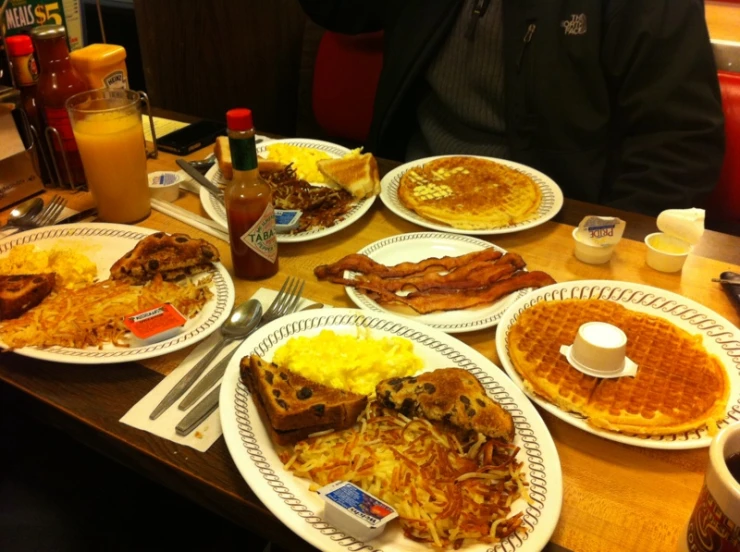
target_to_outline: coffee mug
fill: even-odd
[[[681,548],[690,552],[737,552],[740,548],[740,485],[731,472],[726,460],[735,455],[740,455],[740,422],[724,427],[713,439],[709,448],[709,462],[703,486],[687,526],[685,541],[681,543]],[[734,473],[739,476],[740,470]]]

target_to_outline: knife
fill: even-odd
[[[218,386],[190,412],[179,422],[175,429],[178,435],[185,436],[192,432],[201,423],[218,407],[219,401],[220,386]]]
[[[231,359],[239,347],[240,343],[210,370],[193,388],[188,395],[187,394],[177,407],[181,410],[186,410],[207,391],[222,378]]]
[[[203,187],[206,188],[209,193],[222,203],[224,202],[223,191],[217,186],[211,182],[194,167],[184,159],[177,159],[176,163],[194,180]]]
[[[91,208],[85,209],[66,218],[58,221],[54,224],[58,225],[61,224],[65,224],[77,222],[86,218],[97,215],[97,210],[96,206]]]

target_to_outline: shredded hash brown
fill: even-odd
[[[0,322],[0,336],[5,344],[12,349],[28,346],[42,347],[60,346],[72,348],[99,347],[108,342],[121,347],[128,347],[127,330],[123,322],[125,316],[169,302],[187,318],[193,318],[213,295],[208,286],[211,281],[210,275],[195,283],[188,281],[182,283],[164,282],[158,274],[151,282],[144,286],[138,286],[122,281],[108,280],[96,283],[79,290],[62,289],[46,298],[40,305],[16,319]]]
[[[314,436],[296,444],[293,450],[282,450],[281,457],[286,469],[313,482],[312,491],[338,480],[350,481],[394,507],[398,511],[405,536],[413,540],[430,543],[436,548],[456,548],[475,542],[494,543],[518,531],[525,532],[521,512],[511,516],[511,505],[520,498],[528,499],[527,485],[522,474],[522,465],[516,458],[519,447],[489,438],[479,433],[472,441],[460,442],[454,428],[420,418],[410,419],[393,410],[383,408],[373,400],[358,420],[359,426],[352,429]]]

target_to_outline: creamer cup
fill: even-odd
[[[616,246],[622,237],[626,223],[615,217],[586,216],[572,234],[575,244],[574,255],[581,261],[590,264],[601,264],[609,261]]]
[[[652,268],[659,271],[669,273],[677,272],[681,270],[689,254],[692,250],[693,246],[677,237],[658,232],[646,236],[645,243],[647,247],[646,254],[646,264]]]

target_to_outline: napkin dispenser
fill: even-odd
[[[20,92],[14,88],[0,87],[0,210],[45,190],[38,169],[38,150],[39,146],[32,133],[25,114],[20,107]]]

